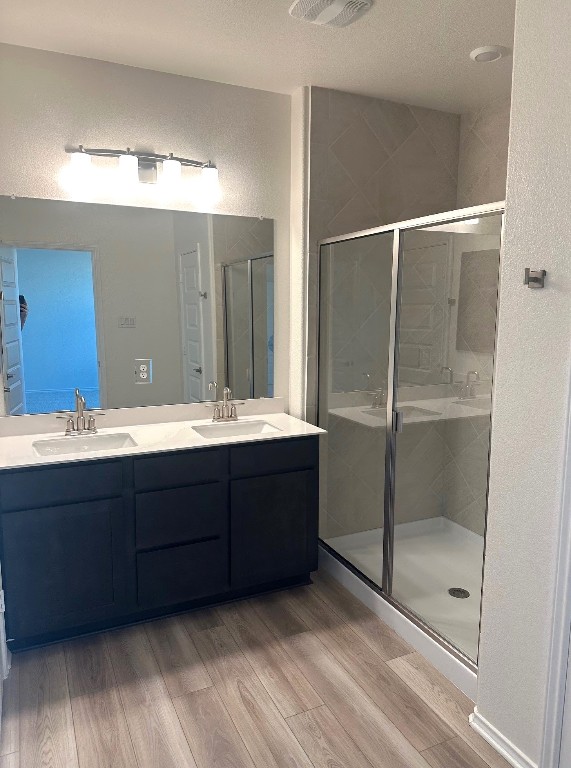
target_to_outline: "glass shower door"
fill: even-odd
[[[320,387],[318,423],[327,430],[327,460],[322,472],[323,485],[320,536],[336,553],[380,587],[382,581],[386,427],[386,397],[389,356],[393,249],[393,231],[322,245],[320,264]]]
[[[476,662],[477,656],[487,494],[488,465],[501,225],[502,215],[492,215],[401,232],[397,323],[396,332],[394,406],[395,416],[393,521],[388,543],[392,563],[391,596]]]
[[[253,348],[252,372],[253,382],[253,389],[252,398],[273,397],[273,367],[274,321],[274,261],[273,256],[264,256],[251,261],[252,342]]]
[[[249,269],[249,263],[245,261],[223,266],[224,306],[226,380],[226,382],[231,389],[233,397],[243,399],[250,397],[251,357],[252,340],[251,333],[251,291]]]

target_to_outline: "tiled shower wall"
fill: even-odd
[[[313,87],[311,105],[308,306],[307,419],[316,419],[317,391],[317,244],[320,239],[353,231],[466,206],[504,199],[510,99],[498,100],[476,112],[461,116]],[[477,533],[483,534],[488,454],[488,419],[482,417],[436,427],[417,425],[409,442],[402,436],[400,454],[402,460],[410,441],[405,471],[397,472],[397,496],[400,500],[399,523],[443,514]],[[322,536],[329,537],[380,526],[379,499],[382,495],[379,472],[384,446],[368,428],[333,416],[329,425],[329,448],[323,464]],[[361,326],[353,339],[345,339],[346,346],[366,347]],[[352,283],[367,268],[358,263],[350,275]],[[350,371],[337,370],[334,377],[350,375]],[[364,386],[362,381],[353,384],[356,389]]]
[[[460,119],[457,115],[320,88],[311,88],[309,231],[307,387],[307,419],[315,420],[317,400],[317,244],[321,239],[397,221],[452,209],[456,206]]]
[[[461,118],[457,205],[459,208],[499,201],[505,199],[510,115],[510,97],[494,100],[477,111],[463,114]]]

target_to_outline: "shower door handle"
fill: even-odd
[[[404,419],[402,411],[398,411],[394,410],[393,413],[393,431],[396,433],[402,433],[404,426]]]

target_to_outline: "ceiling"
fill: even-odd
[[[340,29],[321,27],[294,20],[287,13],[292,0],[95,0],[4,0],[0,12],[0,40],[9,43],[265,90],[288,93],[303,85],[316,85],[458,112],[474,109],[492,99],[509,94],[511,78],[511,57],[489,64],[476,64],[469,59],[470,50],[483,45],[512,46],[515,0],[374,0],[374,7],[351,26]]]

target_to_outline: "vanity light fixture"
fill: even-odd
[[[210,163],[202,167],[201,176],[201,192],[206,202],[211,203],[216,202],[220,194],[218,169]]]
[[[172,154],[162,163],[162,170],[161,179],[162,183],[173,184],[180,183],[182,167],[180,160],[174,158]]]
[[[74,171],[80,172],[82,171],[89,172],[91,169],[91,156],[80,149],[80,151],[75,151],[71,153],[70,161]]]
[[[133,154],[131,154],[129,148],[126,154],[120,155],[118,159],[120,180],[122,184],[130,186],[139,182],[139,174],[138,170],[139,166],[138,158]]]
[[[90,165],[92,157],[113,158],[118,158],[120,172],[123,182],[131,184],[136,182],[157,183],[157,164],[162,164],[160,179],[162,183],[174,185],[180,181],[181,177],[182,167],[190,167],[202,169],[202,184],[206,187],[205,191],[210,195],[218,185],[218,171],[211,161],[206,162],[175,156],[171,153],[166,155],[147,152],[136,152],[129,149],[125,150],[101,148],[88,148],[81,145],[76,148],[66,148],[65,152],[71,155],[71,162],[77,173],[87,169]]]

